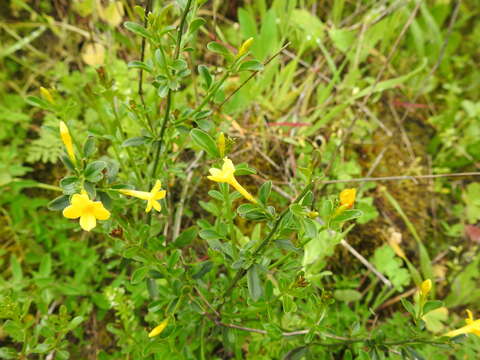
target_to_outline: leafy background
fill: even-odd
[[[346,240],[394,284],[394,291],[389,291],[341,246],[335,247],[319,235],[309,252],[320,254],[315,269],[325,272],[321,287],[307,286],[287,271],[268,273],[275,277],[281,297],[271,289],[273,281],[266,281],[263,297],[257,302],[248,300],[249,326],[266,330],[266,335],[219,327],[198,315],[193,300],[190,312],[178,314],[178,322],[190,324],[181,329],[182,336],[167,336],[160,341],[146,340],[147,330],[162,319],[160,309],[176,299],[165,279],[145,276],[149,270],[128,256],[119,238],[79,232],[77,225],[46,209],[47,203],[57,195],[47,185],[56,183],[66,174],[58,159],[63,150],[57,132],[58,117],[30,105],[25,99],[43,86],[53,90],[80,144],[89,134],[108,141],[98,124],[112,113],[103,101],[93,102],[91,92],[97,81],[96,64],[103,63],[122,103],[137,99],[138,72],[127,64],[139,58],[141,40],[121,25],[126,20],[141,22],[132,1],[3,1],[0,28],[0,189],[0,358],[14,358],[28,347],[29,358],[87,359],[152,358],[249,358],[253,359],[348,358],[368,359],[368,355],[360,345],[329,350],[304,346],[306,339],[282,339],[281,329],[309,328],[320,313],[325,317],[321,326],[333,333],[352,336],[380,331],[390,338],[409,333],[409,320],[397,297],[416,289],[406,262],[395,253],[393,243],[401,247],[412,265],[432,273],[437,284],[436,297],[444,300],[446,307],[428,315],[427,329],[439,335],[453,324],[462,325],[466,307],[479,314],[480,292],[479,253],[480,187],[475,176],[406,181],[360,183],[357,207],[364,213]],[[250,75],[247,71],[229,79],[216,97],[213,115],[201,125],[207,132],[224,131],[229,137],[230,152],[239,160],[257,169],[257,174],[244,181],[252,191],[268,178],[276,185],[271,200],[282,207],[288,203],[276,189],[291,197],[310,171],[326,181],[378,176],[438,174],[478,171],[480,160],[479,52],[480,36],[479,8],[476,0],[456,1],[282,1],[253,0],[242,2],[206,1],[199,13],[207,22],[200,29],[189,57],[189,66],[198,79],[187,84],[176,101],[187,107],[201,90],[197,64],[205,64],[213,75],[225,65],[220,57],[205,47],[213,39],[231,51],[253,36],[252,57],[265,62],[288,42],[288,46],[224,105],[219,105]],[[186,201],[181,237],[173,240],[182,253],[189,254],[203,284],[213,284],[224,257],[197,235],[200,217],[213,222],[219,205],[208,197],[207,162],[196,170]],[[478,359],[479,339],[471,337],[455,349],[422,348],[424,358]],[[183,171],[193,158],[188,148],[171,169],[169,211],[173,211],[186,180]],[[175,25],[185,0],[153,4],[156,11],[165,11],[164,22]],[[126,138],[140,136],[137,125],[125,112],[120,112]],[[335,195],[349,183],[334,183],[323,186],[319,196]],[[146,101],[153,103],[158,96],[153,84],[145,82]],[[298,260],[284,263],[284,270],[299,267]],[[142,342],[142,355],[131,355]],[[250,232],[253,239],[262,230],[254,228]]]

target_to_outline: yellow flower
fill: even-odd
[[[153,329],[152,329],[148,335],[149,338],[154,337],[159,335],[160,334],[161,334],[168,324],[168,319],[167,319],[163,321],[157,326]]]
[[[351,189],[346,189],[342,191],[341,192],[339,196],[340,200],[340,205],[347,209],[352,208],[355,201],[356,195],[356,190],[357,189],[353,188]]]
[[[243,43],[239,49],[237,56],[238,57],[240,57],[246,53],[250,48],[253,42],[253,37],[251,37],[244,42]]]
[[[73,145],[71,136],[70,135],[68,128],[64,122],[60,120],[59,128],[60,126],[60,135],[63,142],[66,148],[68,155],[72,161],[73,162],[75,163],[76,161]]]
[[[80,218],[80,227],[86,231],[89,231],[96,226],[96,220],[107,220],[110,216],[110,212],[104,208],[102,202],[98,201],[94,201],[90,200],[88,195],[84,190],[79,194],[73,194],[71,201],[71,205],[67,207],[63,210],[63,214],[66,218],[73,219]]]
[[[224,163],[221,170],[216,168],[211,168],[209,171],[211,175],[207,177],[210,180],[220,183],[225,183],[229,184],[235,188],[238,192],[248,200],[254,203],[258,201],[244,188],[240,185],[234,176],[235,168],[231,160],[227,157],[224,158]]]
[[[428,294],[431,290],[432,286],[432,282],[430,279],[426,279],[428,280],[423,281],[420,287],[420,290],[421,294],[423,297],[427,297]]]
[[[463,334],[467,334],[472,333],[478,336],[480,336],[480,319],[474,320],[472,312],[469,310],[467,310],[468,318],[464,320],[466,321],[467,325],[455,330],[449,332],[444,335],[444,336],[453,337]]]
[[[147,206],[145,210],[147,213],[151,211],[152,207],[159,212],[161,210],[161,206],[158,200],[165,198],[166,194],[166,190],[161,190],[161,183],[158,179],[150,192],[146,192],[134,190],[124,189],[118,191],[123,194],[129,196],[135,197],[143,200],[147,200]]]
[[[54,104],[54,100],[49,90],[43,87],[40,87],[40,92],[43,98],[52,104]]]

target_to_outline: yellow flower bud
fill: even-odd
[[[427,297],[428,294],[431,290],[432,286],[432,282],[430,279],[426,279],[428,280],[423,281],[420,287],[421,294],[423,297]]]
[[[157,326],[153,329],[152,329],[148,335],[149,338],[154,337],[160,335],[164,330],[168,324],[168,319],[167,319],[163,321]]]
[[[237,57],[241,57],[243,55],[248,52],[253,42],[253,37],[251,37],[245,41],[241,46],[238,51]]]
[[[340,201],[340,205],[343,206],[348,209],[352,207],[355,201],[356,195],[356,190],[357,189],[354,188],[350,189],[346,189],[342,191],[341,192],[339,196]]]
[[[315,218],[318,217],[319,213],[320,212],[315,211],[311,211],[307,213],[307,216],[311,218]]]
[[[51,94],[49,90],[43,87],[40,87],[40,93],[43,98],[52,104],[54,104],[54,100],[52,95]]]
[[[223,132],[220,132],[220,133],[217,138],[217,146],[220,153],[220,156],[223,158],[225,155],[225,137]]]
[[[73,163],[77,162],[76,161],[73,144],[68,128],[64,122],[60,120],[59,128],[60,126],[60,135],[63,142],[66,148],[68,155]]]

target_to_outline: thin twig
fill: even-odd
[[[204,153],[200,151],[194,160],[190,165],[185,171],[188,174],[181,194],[174,220],[173,230],[172,237],[173,240],[177,238],[180,232],[181,225],[183,212],[186,196],[187,196],[189,187],[193,177],[195,167],[197,167],[199,161],[202,157]]]
[[[167,96],[165,113],[157,144],[157,147],[154,159],[150,183],[150,188],[156,176],[157,170],[165,132],[167,125],[169,121],[172,99],[172,90],[169,88]],[[193,0],[188,0],[183,13],[179,28],[175,51],[174,56],[174,60],[177,60],[180,54],[181,43],[185,24],[187,15],[190,9],[191,4]]]
[[[221,109],[225,103],[229,101],[239,90],[243,87],[254,77],[261,71],[259,70],[252,72],[252,74],[239,86],[219,105],[218,109]],[[287,48],[290,44],[291,43],[287,43],[278,51],[263,63],[263,67],[267,65],[274,59],[279,55],[281,54],[283,50]]]
[[[140,68],[139,73],[138,94],[141,100],[144,110],[146,109],[145,104],[143,92],[143,70],[144,69]],[[152,0],[147,0],[147,2],[144,17],[144,27],[146,28],[148,24],[148,14],[150,13],[152,4]],[[141,50],[141,56],[140,61],[143,62],[145,57],[146,39],[145,37],[142,37]],[[148,115],[147,116],[147,120],[150,121]],[[152,127],[151,123],[150,126]]]
[[[354,256],[373,273],[386,285],[391,288],[392,287],[393,287],[392,283],[382,274],[369,262],[349,244],[343,238],[340,243],[343,246]]]
[[[321,184],[351,183],[366,182],[389,181],[394,181],[409,180],[414,181],[424,179],[442,178],[451,177],[459,177],[476,176],[480,176],[480,172],[465,172],[463,173],[454,173],[442,174],[424,175],[410,176],[411,175],[400,176],[373,177],[358,178],[350,179],[344,179],[332,180],[320,181]]]

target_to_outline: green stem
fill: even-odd
[[[276,220],[272,228],[265,238],[255,250],[252,254],[252,258],[256,258],[270,242],[277,230],[282,220],[289,210],[288,206],[279,216]],[[219,312],[225,303],[225,298],[232,293],[232,290],[254,264],[254,262],[245,269],[238,270],[234,278],[229,286],[223,295],[223,299],[218,308],[217,307],[217,312]],[[300,195],[294,200],[292,204],[298,203],[306,194],[313,186],[313,182],[306,186]]]
[[[193,117],[200,112],[203,108],[210,100],[216,93],[226,80],[230,74],[230,70],[227,70],[226,72],[211,91],[205,97],[202,101],[200,105],[195,109],[193,113],[188,116]]]
[[[167,95],[165,114],[157,143],[156,151],[154,157],[154,161],[152,169],[149,189],[151,187],[157,175],[157,171],[161,153],[162,147],[164,140],[164,135],[170,118],[170,114],[173,96],[173,93],[171,89],[169,89]],[[175,60],[179,59],[182,38],[188,12],[189,12],[192,0],[188,0],[184,10],[179,28],[174,57]],[[147,222],[150,222],[151,218],[151,213],[148,214]]]
[[[125,149],[126,151],[133,168],[138,181],[141,185],[142,180],[139,168],[138,167],[137,163],[133,157],[133,155],[130,148],[126,147]],[[123,127],[121,124],[121,122],[116,110],[114,100],[112,97],[111,104],[113,113],[119,130],[123,141],[125,140],[124,138],[124,134]]]
[[[37,183],[31,186],[32,187],[40,188],[42,189],[54,191],[59,192],[63,192],[63,189],[57,186],[52,185],[48,184],[41,183]]]

